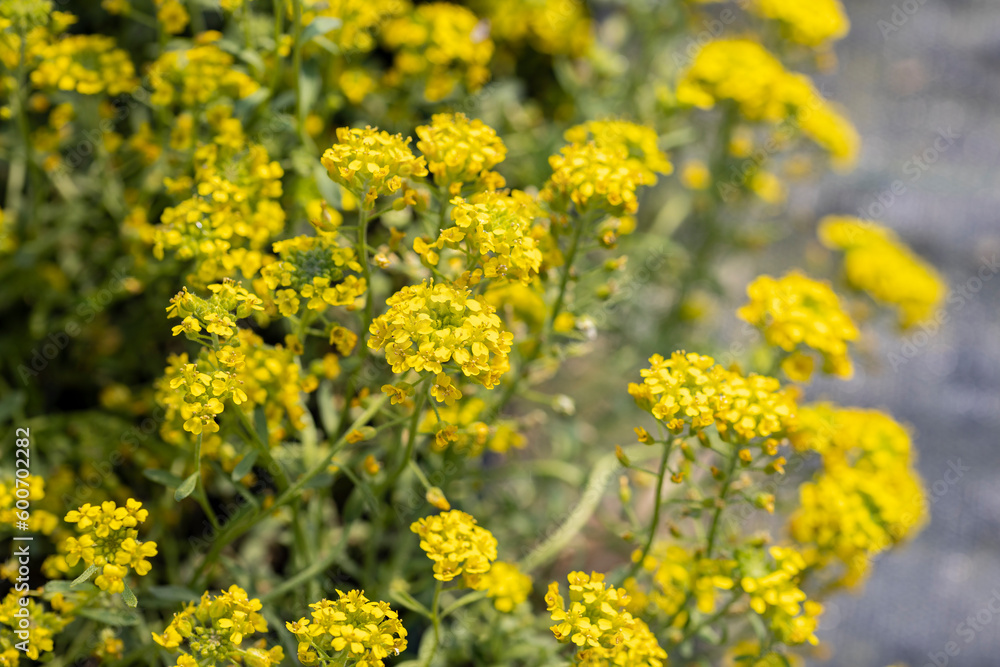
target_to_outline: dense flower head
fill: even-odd
[[[138,540],[137,526],[145,521],[149,512],[142,508],[142,503],[133,499],[128,499],[125,506],[119,507],[112,501],[106,501],[99,505],[86,504],[67,513],[64,521],[75,524],[80,537],[67,537],[67,562],[71,567],[82,559],[87,566],[101,568],[94,584],[103,590],[113,593],[124,591],[124,578],[130,570],[143,577],[150,571],[151,566],[147,559],[157,554],[156,542]]]
[[[219,121],[219,131],[211,143],[199,146],[194,153],[194,175],[165,180],[169,192],[187,197],[177,205],[165,208],[155,229],[153,250],[155,258],[162,259],[167,249],[174,251],[179,260],[195,260],[194,272],[188,279],[199,285],[235,276],[238,270],[248,277],[254,274],[263,262],[262,250],[270,239],[282,231],[285,223],[285,213],[278,201],[282,194],[281,178],[285,174],[278,162],[271,160],[264,146],[246,143],[241,123],[233,117]]]
[[[678,85],[677,98],[679,102],[707,109],[724,100],[731,100],[749,121],[776,123],[787,120],[798,126],[800,130],[829,152],[839,163],[850,164],[856,156],[859,141],[854,127],[825,101],[806,76],[786,71],[779,60],[758,43],[748,40],[725,39],[709,42],[698,54]]]
[[[806,599],[806,595],[799,587],[801,575],[808,565],[800,552],[791,547],[774,546],[768,550],[775,564],[768,572],[759,576],[743,576],[740,580],[740,588],[750,596],[750,606],[757,613],[768,619],[779,641],[790,644],[799,644],[807,642],[814,645],[819,644],[815,633],[818,623],[818,616],[824,611],[821,604]]]
[[[427,173],[424,157],[414,157],[408,145],[411,140],[410,136],[405,139],[399,134],[393,135],[369,126],[364,129],[341,127],[336,130],[338,142],[324,152],[321,161],[332,180],[341,185],[356,197],[364,200],[366,207],[371,208],[378,197],[390,195],[401,189],[405,179],[424,177]]]
[[[166,51],[149,67],[149,78],[154,90],[150,98],[153,105],[168,107],[176,105],[189,109],[196,109],[222,99],[238,100],[251,94],[259,88],[259,84],[250,76],[234,67],[234,57],[212,43],[222,36],[218,32],[209,32],[200,34],[196,39],[199,43],[189,49]]]
[[[203,435],[202,455],[220,460],[226,468],[231,467],[236,456],[235,449],[215,435],[220,427],[216,421],[230,401],[251,416],[260,405],[265,415],[271,442],[280,443],[291,431],[303,428],[305,411],[301,394],[315,388],[315,378],[304,376],[296,356],[288,346],[266,345],[259,335],[248,329],[239,328],[232,339],[218,349],[204,347],[192,363],[187,354],[171,355],[163,376],[155,384],[155,400],[165,408],[164,421],[160,432],[165,441],[178,446],[189,446],[192,435]]]
[[[498,42],[506,42],[515,45],[527,42],[536,50],[542,53],[580,57],[586,55],[593,41],[593,26],[584,3],[571,0],[480,0],[472,6],[490,21],[491,36]]]
[[[649,181],[648,169],[629,156],[628,150],[623,144],[612,144],[602,147],[593,142],[582,144],[573,143],[562,148],[559,154],[550,156],[549,163],[553,171],[540,196],[557,212],[566,212],[572,203],[581,212],[597,209],[601,209],[614,216],[638,211],[637,191],[640,186],[653,184]]]
[[[231,280],[226,279],[219,283],[214,283],[208,286],[211,296],[207,298],[200,297],[184,288],[172,298],[166,310],[169,318],[181,318],[183,323],[173,328],[173,335],[187,334],[196,336],[204,330],[205,334],[216,336],[222,343],[235,343],[238,328],[236,321],[263,309],[262,300],[253,293]]]
[[[479,185],[487,189],[496,189],[504,186],[504,178],[490,170],[505,159],[507,152],[506,146],[493,129],[478,119],[471,120],[462,113],[443,113],[432,116],[431,124],[417,127],[416,132],[419,138],[416,145],[427,161],[427,167],[439,187],[446,187],[452,195],[458,195],[464,185]]]
[[[675,434],[681,434],[686,427],[691,434],[714,424],[721,436],[745,442],[758,437],[767,438],[782,437],[795,416],[796,405],[792,393],[782,387],[776,379],[755,374],[745,376],[717,365],[711,357],[677,351],[668,360],[658,354],[650,358],[650,368],[642,370],[643,384],[630,383],[628,389],[638,405],[649,412]]]
[[[750,4],[750,10],[761,16],[780,22],[785,33],[791,41],[813,47],[817,47],[842,38],[848,34],[850,23],[840,0],[813,0],[807,4],[796,0],[753,0]]]
[[[914,466],[910,437],[905,428],[882,412],[837,407],[829,404],[818,404],[802,408],[791,436],[792,443],[799,451],[812,450],[820,454],[824,466],[814,479],[800,486],[800,504],[790,521],[790,534],[801,546],[809,564],[825,565],[836,559],[845,567],[844,583],[852,586],[862,580],[870,568],[872,556],[914,535],[926,520],[927,506],[926,495]]]
[[[667,656],[645,624],[632,616],[626,608],[630,600],[625,589],[608,586],[602,573],[571,572],[567,577],[569,585],[569,605],[560,593],[558,582],[552,582],[545,597],[547,608],[556,624],[550,628],[559,642],[571,642],[577,646],[576,663],[583,665],[628,665],[661,667],[665,664]]]
[[[527,284],[536,276],[544,259],[532,234],[533,224],[541,212],[535,200],[521,191],[504,192],[486,191],[472,196],[468,199],[457,197],[452,200],[451,216],[454,226],[442,229],[437,240],[430,244],[418,238],[413,247],[432,265],[438,265],[440,251],[446,248],[461,248],[470,259],[478,262],[486,278],[506,278]]]
[[[898,307],[900,326],[906,328],[929,319],[940,305],[945,295],[946,283],[934,268],[912,252],[893,231],[877,223],[849,217],[830,216],[820,222],[819,237],[825,246],[844,251],[844,271],[848,284],[869,294],[877,301]]]
[[[513,448],[521,448],[525,446],[525,438],[517,430],[517,421],[499,418],[493,420],[492,424],[481,421],[480,417],[487,407],[486,402],[477,397],[468,397],[449,405],[427,411],[420,425],[420,433],[434,434],[434,438],[431,442],[431,450],[437,452],[452,451],[471,458],[479,456],[485,449],[502,454]]]
[[[641,569],[651,575],[653,586],[648,592],[642,589],[634,579],[627,580],[624,585],[632,597],[629,609],[638,614],[652,605],[665,615],[672,617],[681,612],[689,596],[695,601],[697,609],[704,614],[714,613],[718,605],[720,592],[733,589],[736,563],[732,560],[706,558],[683,547],[657,541],[642,560]],[[633,554],[634,560],[642,557],[641,550]]]
[[[462,576],[465,585],[474,588],[480,587],[481,576],[489,571],[492,563],[497,557],[497,541],[490,531],[478,526],[475,518],[459,510],[452,510],[420,519],[411,525],[411,531],[419,535],[421,548],[434,563],[433,568],[435,579],[446,582]]]
[[[229,589],[214,595],[205,592],[197,604],[191,603],[175,615],[162,634],[151,633],[155,642],[173,653],[181,653],[176,664],[181,667],[194,667],[198,665],[245,664],[249,667],[270,667],[279,665],[285,656],[280,645],[268,648],[263,638],[248,647],[243,641],[253,634],[267,632],[267,623],[260,611],[263,607],[259,599],[249,597],[246,591],[233,584]]]
[[[451,3],[437,2],[417,6],[413,11],[387,22],[382,30],[382,39],[386,46],[395,52],[393,68],[386,80],[391,85],[401,85],[412,79],[422,80],[424,84],[424,96],[429,102],[440,101],[452,93],[456,86],[463,83],[469,92],[476,92],[489,78],[488,65],[493,55],[494,45],[475,14],[468,9]]]
[[[654,128],[622,120],[587,121],[566,131],[564,138],[570,143],[582,145],[592,140],[599,148],[625,147],[630,159],[638,164],[638,169],[643,171],[644,184],[653,185],[657,182],[656,173],[667,174],[673,173],[673,167],[666,155],[658,148],[659,138]]]
[[[529,575],[521,571],[516,564],[500,561],[492,565],[489,571],[481,577],[477,589],[486,590],[489,598],[493,599],[495,608],[499,611],[507,613],[511,611],[526,600],[532,589],[532,581]]]
[[[818,351],[823,359],[823,371],[841,377],[851,377],[853,370],[848,351],[848,343],[857,339],[859,332],[850,317],[843,309],[837,296],[828,283],[813,280],[798,272],[792,272],[779,279],[765,275],[757,278],[747,288],[749,302],[738,310],[739,317],[760,329],[769,345],[775,345],[790,354],[782,368],[795,380],[809,380],[812,362],[804,353],[803,347]]]
[[[37,65],[31,72],[31,82],[35,88],[74,91],[83,94],[92,95],[104,92],[111,96],[131,92],[138,84],[133,65],[126,51],[116,48],[114,38],[98,35],[66,35],[46,45],[40,45],[33,53],[38,59]]]
[[[43,654],[53,652],[54,648],[53,638],[73,620],[71,616],[56,613],[45,608],[40,601],[30,596],[22,605],[22,593],[11,589],[0,603],[0,665],[7,667],[16,667],[23,656],[33,661],[43,659]],[[21,624],[25,618],[30,619],[26,626]]]
[[[369,601],[361,590],[352,590],[347,593],[337,590],[338,599],[333,601],[325,599],[309,605],[313,610],[310,619],[303,618],[293,623],[286,623],[287,628],[298,639],[298,659],[304,666],[321,665],[357,665],[361,667],[382,667],[384,658],[397,655],[407,648],[407,632],[398,618],[398,614],[384,601]]]
[[[452,362],[466,376],[488,388],[492,388],[509,367],[508,356],[513,336],[505,331],[495,309],[480,296],[473,297],[470,290],[456,285],[426,282],[404,287],[387,300],[388,310],[371,323],[368,345],[373,350],[385,350],[385,357],[395,373],[404,373],[409,370],[442,374],[447,363]]]
[[[298,313],[302,304],[309,310],[322,311],[331,306],[346,306],[352,309],[356,299],[364,294],[367,288],[367,280],[357,275],[363,271],[353,248],[340,246],[334,234],[321,232],[316,236],[299,236],[275,243],[272,247],[281,259],[262,267],[261,274],[282,316],[294,316]]]

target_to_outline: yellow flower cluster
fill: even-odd
[[[653,129],[623,121],[595,121],[569,129],[565,138],[572,143],[548,159],[553,172],[540,197],[549,203],[556,212],[567,212],[571,203],[582,213],[595,209],[604,209],[608,214],[621,216],[626,213],[636,213],[638,206],[636,192],[639,186],[653,185],[657,182],[656,172],[670,173],[673,167],[657,146],[657,137]]]
[[[375,351],[385,349],[385,357],[395,373],[404,373],[409,370],[442,374],[446,363],[451,361],[468,377],[487,388],[492,388],[509,368],[508,355],[514,336],[505,331],[495,309],[480,296],[473,297],[469,289],[449,284],[424,284],[406,286],[387,300],[388,311],[376,318],[371,325],[368,346]]]
[[[432,115],[431,124],[417,127],[416,132],[419,139],[416,145],[427,161],[427,168],[433,176],[436,185],[457,196],[464,185],[471,185],[491,190],[503,187],[505,182],[502,176],[490,170],[505,159],[507,152],[506,146],[493,129],[478,119],[470,120],[462,113]]]
[[[268,649],[265,640],[259,640],[251,647],[244,647],[243,642],[250,634],[267,632],[267,623],[260,613],[262,605],[259,599],[249,597],[245,590],[233,584],[229,589],[213,596],[205,592],[197,604],[189,603],[182,612],[176,613],[162,634],[151,633],[155,642],[173,653],[180,653],[176,667],[194,667],[202,665],[231,664],[246,664],[250,667],[270,667],[279,665],[285,656],[280,644]],[[186,641],[187,648],[182,647]]]
[[[806,595],[798,586],[802,571],[806,569],[806,561],[795,548],[774,546],[768,551],[775,562],[774,570],[762,576],[742,576],[740,586],[750,597],[750,606],[756,613],[767,617],[778,640],[788,644],[799,644],[807,642],[813,645],[819,644],[815,634],[819,615],[824,611],[821,604],[806,599]]]
[[[397,655],[407,648],[407,632],[398,618],[398,614],[385,601],[369,601],[361,590],[352,590],[345,594],[337,589],[338,600],[333,601],[325,599],[309,605],[313,610],[310,619],[303,618],[294,623],[286,623],[286,627],[298,640],[298,659],[305,666],[357,665],[361,667],[384,667],[383,658]]]
[[[827,404],[819,404],[801,409],[791,440],[796,449],[818,451],[824,466],[813,480],[800,486],[800,506],[790,520],[790,534],[800,544],[808,563],[823,566],[834,560],[840,561],[847,570],[842,582],[849,586],[859,583],[869,571],[871,557],[916,533],[926,520],[927,499],[914,465],[910,436],[902,426],[882,412],[840,408]]]
[[[368,285],[363,277],[346,273],[347,269],[361,274],[363,268],[357,260],[354,248],[339,246],[335,234],[321,231],[315,236],[299,236],[275,243],[272,247],[281,259],[262,268],[261,275],[283,316],[293,316],[298,314],[302,301],[306,301],[306,309],[322,311],[331,306],[346,306],[351,310],[356,299],[365,293]]]
[[[569,143],[582,145],[591,141],[600,148],[613,150],[617,147],[624,147],[635,169],[643,174],[644,184],[653,185],[657,182],[657,173],[670,175],[673,171],[673,166],[667,157],[659,148],[659,137],[653,128],[622,120],[605,120],[601,121],[590,121],[573,127],[565,132],[564,137]]]
[[[493,599],[495,608],[500,612],[508,613],[526,600],[532,589],[532,581],[530,576],[524,573],[513,563],[498,561],[492,565],[488,572],[482,576],[476,588],[480,590],[486,590],[489,598]]]
[[[154,233],[154,257],[162,259],[166,249],[174,250],[180,260],[196,260],[195,272],[189,279],[193,284],[202,285],[234,275],[238,268],[247,278],[257,272],[263,260],[261,248],[284,228],[286,214],[278,201],[282,194],[281,179],[284,173],[277,161],[272,161],[263,145],[247,144],[239,120],[227,119],[220,123],[220,132],[211,143],[197,148],[194,155],[195,170],[193,178],[166,179],[165,183],[171,192],[191,195],[176,206],[165,209]]]
[[[782,388],[776,379],[755,374],[745,376],[717,365],[711,357],[679,351],[673,353],[669,360],[657,354],[650,358],[650,368],[641,370],[643,384],[630,383],[628,390],[639,406],[648,411],[673,433],[680,434],[686,427],[691,434],[714,424],[721,437],[745,442],[758,437],[771,439],[783,436],[795,415],[796,405],[792,392]]]
[[[750,6],[751,11],[763,17],[780,22],[785,33],[792,41],[812,47],[817,47],[842,38],[849,32],[850,24],[840,0],[814,0],[807,4],[794,0],[753,0]]]
[[[374,49],[376,45],[375,34],[380,25],[387,19],[397,15],[409,6],[405,0],[306,0],[302,5],[302,25],[307,28],[318,17],[330,17],[340,19],[341,23],[325,34],[325,37],[338,46],[343,53],[359,52],[368,52]],[[287,7],[289,17],[293,17],[293,7],[290,3]]]
[[[526,41],[535,49],[542,53],[580,57],[586,55],[593,41],[593,27],[584,3],[573,0],[484,0],[474,4],[490,22],[491,34],[495,40],[517,45]]]
[[[166,310],[169,318],[182,318],[182,323],[174,327],[172,331],[175,336],[183,333],[194,339],[203,338],[202,331],[207,335],[213,336],[226,343],[235,343],[237,328],[236,320],[248,317],[257,311],[263,310],[262,300],[258,297],[233,281],[226,278],[222,283],[215,283],[208,286],[211,295],[207,300],[189,292],[186,287],[172,298]]]
[[[162,24],[164,30],[167,34],[176,35],[182,33],[185,29],[190,21],[190,16],[185,7],[180,0],[153,0],[157,10],[157,21]]]
[[[411,525],[411,530],[420,536],[420,547],[433,562],[434,578],[440,581],[449,582],[461,575],[465,586],[472,588],[480,588],[481,577],[489,571],[492,563],[497,557],[497,541],[490,531],[478,526],[475,518],[459,510],[452,510],[420,519]]]
[[[783,370],[794,380],[809,381],[813,368],[813,359],[801,348],[805,347],[819,352],[823,360],[823,372],[846,378],[852,377],[853,369],[848,352],[848,343],[857,339],[859,332],[848,314],[842,309],[839,299],[828,283],[813,280],[796,271],[790,273],[779,279],[764,275],[757,278],[747,288],[749,302],[737,311],[739,317],[761,330],[768,344],[777,346],[789,354],[782,363]]]
[[[807,76],[786,71],[779,60],[758,43],[750,40],[716,40],[708,44],[699,52],[690,68],[684,73],[677,89],[677,100],[682,103],[708,109],[720,101],[731,100],[745,118],[751,121],[777,123],[786,119],[829,152],[838,163],[849,164],[856,158],[859,140],[853,126],[824,100]]]
[[[53,638],[71,622],[73,618],[47,610],[42,604],[30,596],[22,606],[22,595],[14,590],[10,590],[0,604],[0,665],[7,667],[17,667],[23,655],[33,661],[41,660],[43,653],[48,653],[54,650]],[[21,623],[25,618],[30,619],[26,627]]]
[[[854,218],[831,216],[821,221],[818,235],[825,246],[845,251],[844,270],[848,283],[853,287],[869,293],[875,300],[898,307],[900,324],[904,329],[931,318],[945,296],[946,284],[938,272],[909,249],[892,230],[878,224]]]
[[[146,559],[158,554],[156,542],[138,540],[138,524],[145,522],[149,512],[142,508],[142,503],[130,498],[124,507],[118,507],[114,501],[107,501],[98,506],[87,504],[67,513],[64,521],[75,524],[80,537],[67,537],[66,549],[68,565],[73,566],[81,560],[88,566],[101,569],[94,583],[100,588],[111,593],[122,592],[124,588],[124,578],[131,568],[140,576],[146,575],[152,567]]]
[[[552,582],[545,597],[547,608],[556,624],[550,628],[558,641],[574,643],[578,648],[576,663],[582,665],[613,665],[643,667],[664,667],[667,656],[646,624],[625,609],[630,600],[625,588],[607,587],[602,573],[571,572],[567,577],[569,585],[569,607],[559,592],[559,582]]]
[[[395,54],[393,69],[386,78],[389,85],[397,86],[415,78],[424,80],[424,95],[427,100],[433,102],[442,100],[452,93],[456,86],[464,82],[467,91],[476,92],[489,78],[488,64],[493,56],[494,45],[475,14],[464,7],[444,2],[438,2],[418,6],[406,15],[389,21],[383,29],[383,41]]]
[[[659,542],[653,545],[641,564],[642,569],[651,574],[655,587],[648,593],[642,591],[634,578],[627,580],[624,585],[633,599],[628,608],[638,613],[653,605],[666,616],[673,617],[681,611],[689,596],[695,600],[697,609],[704,614],[712,614],[717,608],[719,591],[733,589],[736,564],[733,560],[707,559],[680,546]],[[633,554],[634,559],[641,557],[641,550]]]
[[[199,44],[188,49],[164,52],[150,67],[149,75],[153,90],[150,100],[156,106],[170,107],[176,104],[189,109],[196,109],[225,98],[236,100],[250,95],[259,88],[259,84],[251,77],[235,68],[233,56],[211,43],[222,37],[219,32],[206,32],[196,38]]]
[[[477,457],[486,449],[499,453],[505,453],[512,448],[521,448],[525,446],[525,439],[517,430],[517,423],[513,420],[495,419],[492,426],[478,419],[486,408],[486,401],[474,397],[434,410],[427,411],[420,427],[420,432],[436,434],[430,446],[433,451],[442,452],[450,449],[455,452],[471,458]]]
[[[477,259],[486,278],[506,278],[528,284],[537,274],[542,264],[543,256],[531,234],[534,221],[542,213],[535,200],[521,191],[504,192],[488,191],[473,195],[468,199],[457,197],[452,200],[451,216],[455,226],[441,230],[437,240],[429,244],[420,237],[414,242],[414,250],[432,265],[437,265],[439,260],[438,252],[446,247],[462,249],[472,262]]]
[[[363,129],[340,127],[337,131],[338,142],[324,152],[321,160],[331,179],[345,188],[356,197],[364,200],[365,206],[370,209],[378,197],[390,195],[402,189],[404,179],[422,177],[427,174],[424,157],[414,157],[408,145],[412,138],[403,139],[399,134],[394,135],[369,127]]]
[[[194,363],[189,363],[188,354],[170,355],[164,376],[155,383],[155,400],[166,408],[161,434],[165,441],[178,446],[186,446],[191,440],[184,432],[203,435],[202,451],[205,456],[217,458],[228,468],[237,454],[231,445],[212,435],[220,430],[216,419],[224,410],[226,401],[230,400],[250,415],[258,405],[263,407],[271,441],[280,442],[290,431],[304,428],[303,416],[306,410],[302,403],[301,393],[315,390],[317,378],[303,375],[296,356],[290,348],[279,345],[269,346],[256,334],[248,329],[237,329],[235,338],[219,349],[204,348]]]
[[[40,47],[34,52],[39,61],[31,73],[31,81],[35,88],[74,91],[82,94],[91,95],[105,92],[109,95],[117,95],[131,91],[138,85],[133,64],[126,52],[115,47],[114,38],[97,35],[69,35]]]

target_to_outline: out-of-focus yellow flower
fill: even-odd
[[[940,305],[946,293],[946,283],[935,269],[912,252],[893,231],[877,223],[849,217],[831,216],[820,222],[819,239],[828,247],[845,251],[844,272],[849,285],[869,293],[877,302],[898,306],[901,327],[907,328],[929,319]]]
[[[487,591],[487,595],[493,599],[495,608],[499,611],[508,613],[527,599],[532,587],[531,577],[520,570],[516,564],[499,561],[494,563],[488,572],[482,576],[478,589]]]
[[[149,68],[149,79],[153,86],[153,92],[149,100],[155,105],[169,107],[178,103],[185,108],[192,109],[205,106],[221,98],[240,99],[255,92],[260,85],[245,73],[235,68],[233,56],[211,43],[219,33],[202,33],[200,43],[188,49],[164,52]]]
[[[848,343],[857,339],[859,333],[851,318],[842,308],[838,297],[827,283],[812,280],[798,272],[792,272],[779,279],[761,275],[748,286],[747,293],[750,301],[737,311],[738,316],[761,330],[769,344],[778,346],[788,353],[803,353],[802,347],[812,348],[823,356],[823,371],[844,378],[852,376],[853,370],[848,351]],[[806,366],[798,357],[793,367],[805,374]],[[795,379],[809,379],[806,374]]]
[[[576,57],[585,56],[593,43],[593,24],[587,13],[585,3],[572,0],[481,0],[472,4],[473,8],[489,20],[491,35],[496,42],[507,42],[516,45],[527,42],[536,50],[543,53]]]
[[[700,51],[678,85],[677,98],[680,103],[707,109],[722,101],[730,101],[736,105],[743,117],[750,121],[776,123],[787,120],[829,152],[838,165],[849,166],[856,157],[859,141],[855,128],[824,99],[806,76],[786,71],[779,60],[758,43],[748,40],[726,40],[711,41]]]
[[[432,450],[440,452],[449,449],[465,456],[472,457],[479,456],[485,449],[502,454],[513,448],[521,448],[525,446],[525,438],[517,430],[516,421],[499,418],[494,420],[491,426],[479,419],[486,407],[485,401],[476,397],[455,402],[451,405],[427,411],[420,425],[420,432],[440,436],[435,438],[431,445]]]
[[[740,586],[750,597],[751,609],[769,620],[772,629],[779,641],[792,645],[806,643],[815,645],[819,643],[815,633],[818,623],[818,616],[824,611],[821,604],[806,599],[806,595],[798,586],[802,571],[806,569],[806,562],[802,555],[792,547],[781,547],[775,546],[768,551],[774,560],[774,569],[762,576],[742,576]]]
[[[190,16],[182,3],[177,0],[154,0],[157,7],[157,19],[163,26],[164,31],[169,34],[174,35],[182,33],[185,29],[190,21]]]
[[[492,58],[494,47],[487,28],[470,10],[454,4],[439,2],[417,6],[413,11],[387,22],[382,30],[382,39],[387,47],[396,52],[393,69],[385,79],[392,86],[404,85],[414,78],[424,82],[424,96],[429,101],[439,101],[450,95],[458,84],[463,83],[468,91],[474,92],[480,89],[489,78],[488,64]]]
[[[470,515],[459,510],[451,510],[417,520],[411,526],[411,531],[420,535],[420,546],[434,563],[434,578],[447,583],[462,575],[465,586],[478,589],[482,576],[489,571],[492,563],[497,557],[497,541],[489,531],[477,525],[477,521]]]
[[[807,4],[796,0],[751,0],[750,10],[758,15],[780,22],[784,32],[792,41],[813,47],[821,46],[846,36],[850,28],[850,23],[840,0],[813,0]]]
[[[38,59],[37,65],[32,69],[30,77],[34,87],[44,89],[69,90],[88,95],[92,95],[104,92],[110,95],[116,95],[132,91],[138,85],[133,64],[126,51],[116,48],[114,38],[100,35],[70,35],[38,47],[33,53]]]

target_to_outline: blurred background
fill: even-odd
[[[826,90],[848,109],[864,140],[858,168],[847,175],[829,177],[814,191],[793,190],[793,208],[821,215],[835,211],[882,220],[946,276],[952,291],[945,308],[949,319],[939,330],[884,337],[866,356],[852,381],[818,383],[811,391],[843,404],[882,408],[913,427],[920,470],[932,500],[930,523],[912,543],[880,558],[862,595],[836,597],[823,616],[819,638],[837,649],[828,665],[950,665],[985,667],[1000,664],[1000,421],[1000,114],[1000,3],[988,0],[926,0],[886,1],[845,0],[853,30],[836,48],[840,66]]]

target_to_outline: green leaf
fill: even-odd
[[[200,598],[198,594],[185,587],[174,585],[164,585],[162,586],[153,586],[149,588],[149,592],[152,596],[162,600],[174,602],[183,602],[196,601]]]
[[[96,586],[83,582],[77,583],[65,580],[55,580],[44,583],[44,593],[47,599],[52,595],[61,594],[65,595],[71,593],[83,591],[91,592],[97,590]]]
[[[190,495],[195,490],[200,473],[196,471],[183,481],[177,488],[174,494],[174,499],[179,502]]]
[[[312,40],[318,36],[323,35],[340,27],[343,23],[339,18],[326,16],[318,16],[311,21],[302,32],[300,38],[301,43],[305,44]]]
[[[91,565],[78,577],[72,582],[71,587],[74,587],[87,581],[96,573],[101,569],[95,565]]]
[[[140,621],[139,615],[125,610],[82,608],[73,612],[78,615],[112,626],[124,627],[137,625]]]
[[[175,488],[179,486],[182,482],[181,478],[165,470],[159,469],[147,469],[143,471],[143,475],[148,479],[164,486]]]
[[[252,469],[254,464],[258,457],[258,451],[254,450],[251,450],[237,463],[232,472],[231,479],[235,482],[237,482],[249,473]]]
[[[124,589],[121,594],[123,599],[127,606],[133,608],[137,607],[138,602],[136,597],[134,593],[131,589],[127,582],[123,582]]]
[[[257,435],[261,443],[265,444],[265,447],[269,446],[270,438],[267,422],[266,414],[262,405],[258,405],[254,411],[254,424]]]
[[[318,63],[312,59],[303,63],[301,69],[299,77],[299,89],[301,97],[301,108],[303,114],[308,114],[312,109],[319,96],[322,86],[322,78]]]

